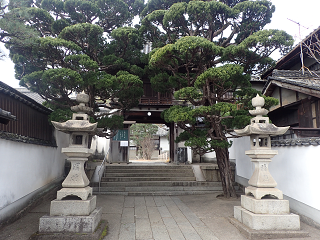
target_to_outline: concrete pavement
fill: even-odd
[[[246,240],[240,233],[227,219],[233,215],[233,206],[240,206],[240,199],[234,200],[225,200],[217,198],[217,194],[207,194],[205,195],[162,196],[130,196],[108,195],[97,195],[97,207],[103,207],[103,213],[102,218],[108,221],[108,233],[104,240],[176,240],[184,239],[193,240]],[[41,216],[49,214],[50,205],[50,201],[46,201],[33,209],[26,215],[12,224],[0,229],[0,240],[27,240],[30,236],[38,230],[39,220]],[[313,240],[320,239],[320,230],[301,223],[301,229],[310,233],[310,237],[304,239]]]

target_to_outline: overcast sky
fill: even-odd
[[[284,30],[295,38],[295,44],[296,44],[315,29],[320,26],[319,15],[320,4],[320,0],[305,0],[301,1],[297,0],[271,0],[276,7],[276,11],[273,15],[271,24],[268,25],[267,28]],[[19,81],[15,79],[14,74],[14,66],[10,59],[7,57],[0,61],[0,81],[4,82],[9,85],[13,87],[19,87]],[[0,50],[7,51],[2,45]],[[300,23],[300,36],[299,33],[299,25],[295,23]],[[275,58],[279,58],[278,54]],[[5,53],[8,55],[8,52]]]

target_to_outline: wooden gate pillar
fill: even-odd
[[[175,135],[174,133],[175,129],[174,127],[174,123],[170,123],[169,129],[170,129],[169,145],[170,151],[170,162],[172,162],[173,164],[174,160],[175,143],[174,140],[175,140],[174,135]]]

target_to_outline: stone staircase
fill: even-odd
[[[168,164],[158,165],[135,164],[125,165],[118,165],[114,164],[112,165],[107,165],[100,184],[100,192],[98,183],[91,183],[94,194],[110,194],[133,195],[174,195],[197,194],[203,194],[217,192],[221,192],[222,190],[221,182],[217,181],[213,182],[201,181],[197,181],[191,165],[172,165]]]

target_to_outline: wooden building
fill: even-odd
[[[45,107],[36,101],[11,87],[0,81],[0,108],[2,113],[1,122],[7,124],[0,124],[0,138],[9,140],[18,141],[35,144],[52,146],[56,144],[53,137],[53,129],[48,120],[48,116],[51,112],[51,110]],[[7,121],[4,121],[6,117]]]
[[[264,95],[273,97],[279,99],[279,104],[270,109],[269,117],[274,124],[278,126],[291,126],[290,130],[283,136],[279,137],[285,139],[289,138],[306,137],[320,137],[320,71],[316,71],[320,68],[320,65],[316,59],[308,54],[310,48],[320,44],[317,40],[320,35],[320,28],[318,28],[299,44],[290,51],[289,53],[279,60],[274,68],[268,70],[261,78],[267,80],[262,92]],[[302,49],[302,58],[301,56]]]

